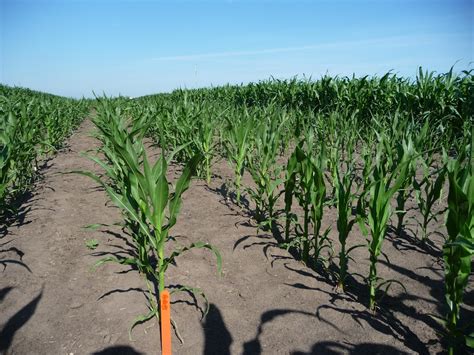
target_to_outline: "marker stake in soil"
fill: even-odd
[[[163,290],[160,296],[160,308],[161,330],[162,355],[172,355],[171,348],[171,338],[170,315],[170,296],[168,290]]]

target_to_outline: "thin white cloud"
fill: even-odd
[[[342,47],[389,45],[390,47],[402,45],[418,45],[440,39],[441,36],[434,37],[426,36],[421,37],[419,36],[398,36],[394,37],[389,37],[350,41],[342,41],[318,44],[292,47],[271,48],[258,50],[232,51],[216,52],[202,53],[186,55],[164,56],[157,57],[149,59],[152,61],[187,61],[212,58],[245,56],[254,55],[271,54],[291,52],[296,52],[310,50],[318,50]]]
[[[185,61],[190,60],[211,58],[243,56],[265,54],[270,54],[288,52],[302,51],[312,49],[316,49],[320,46],[302,46],[300,47],[296,47],[274,48],[258,50],[238,51],[215,52],[185,55],[171,56],[167,56],[152,58],[152,60],[159,61],[171,61],[178,60]]]

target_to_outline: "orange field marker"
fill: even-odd
[[[170,296],[168,290],[164,290],[160,296],[160,308],[161,330],[162,355],[172,355],[171,348],[171,335],[170,312]]]

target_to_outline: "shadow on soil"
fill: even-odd
[[[3,328],[0,332],[0,353],[6,353],[10,346],[12,342],[16,332],[28,322],[36,311],[37,306],[42,298],[43,289],[37,296],[26,305],[13,315],[5,324]],[[0,290],[0,294],[2,295],[2,299],[13,289],[8,287]]]
[[[442,257],[442,252],[440,248],[436,246],[434,242],[428,239],[422,242],[421,240],[409,234],[407,229],[403,228],[399,234],[397,234],[396,228],[389,224],[388,229],[388,234],[386,240],[390,241],[397,250],[404,251],[412,251],[430,255],[434,258],[438,258]],[[416,233],[412,232],[413,235]],[[442,236],[439,232],[438,234]]]
[[[15,226],[19,227],[31,223],[31,221],[26,222],[26,216],[31,210],[31,202],[34,202],[32,192],[28,191],[18,196],[12,201],[8,201],[9,210],[3,212],[0,216],[0,240],[8,235],[8,227]]]
[[[236,215],[245,216],[243,217],[253,218],[255,215],[254,211],[250,207],[250,202],[245,196],[241,195],[240,200],[241,206],[238,205],[237,196],[235,191],[228,189],[227,183],[223,182],[220,187],[212,188],[206,185],[204,188],[209,191],[213,193],[221,196],[219,202],[229,208]]]
[[[311,313],[298,310],[286,309],[273,309],[265,312],[261,315],[260,322],[257,332],[254,338],[244,344],[243,353],[245,355],[253,355],[262,353],[262,348],[260,340],[265,324],[271,322],[280,317],[283,317],[290,314],[297,314],[304,315],[309,317],[316,318],[316,315]]]
[[[2,302],[8,294],[13,288],[14,287],[6,287],[1,289],[0,290],[0,302]]]
[[[256,212],[251,208],[249,200],[241,195],[241,206],[238,206],[235,192],[229,189],[225,181],[220,187],[214,188],[206,186],[205,189],[222,197],[218,201],[229,208],[237,216],[248,218],[248,221],[239,222],[240,225],[257,228],[257,234],[244,236],[235,242],[233,249],[235,250],[239,245],[252,239],[257,239],[242,246],[245,249],[255,246],[263,246],[263,250],[266,258],[268,259],[268,250],[272,247],[278,247],[285,242],[284,236],[282,232],[283,226],[276,221],[278,217],[284,214],[284,210],[280,209],[275,210],[275,220],[269,225],[261,227],[252,224],[252,221],[255,220]],[[330,275],[318,262],[313,265],[306,265],[318,273],[328,281],[331,279]],[[291,247],[286,250],[297,260],[301,260],[301,255],[295,248]]]
[[[24,254],[22,251],[15,247],[9,247],[5,249],[0,249],[0,255],[2,255],[2,259],[0,259],[0,263],[3,267],[3,272],[9,264],[20,266],[24,268],[31,273],[32,272],[30,268],[22,261]],[[19,258],[19,260],[11,258],[10,259],[10,255],[13,254]],[[10,243],[11,241],[0,244],[1,247]],[[6,253],[7,257],[5,258],[4,259]]]
[[[129,288],[127,289],[116,289],[106,292],[100,296],[97,300],[98,301],[99,301],[110,296],[114,294],[120,294],[132,292],[136,292],[146,295],[145,291],[140,288]]]
[[[398,355],[403,353],[400,350],[392,346],[388,345],[372,343],[364,343],[355,345],[339,343],[340,342],[319,342],[314,344],[309,352],[296,351],[291,353],[293,355],[333,355],[331,354],[337,355],[343,353],[347,353],[355,355],[377,354],[392,355]]]
[[[423,298],[403,292],[395,296],[393,296],[388,293],[379,293],[379,303],[380,307],[375,314],[367,309],[361,310],[349,309],[347,305],[337,306],[336,304],[338,300],[366,305],[368,304],[367,287],[364,283],[359,282],[351,276],[345,293],[335,293],[331,295],[330,305],[322,305],[318,307],[316,312],[318,319],[335,328],[336,327],[328,318],[324,316],[324,312],[336,312],[350,316],[355,322],[362,326],[367,325],[371,327],[374,331],[389,335],[401,342],[408,348],[419,354],[430,354],[427,345],[435,344],[439,341],[437,338],[430,340],[427,344],[420,340],[416,334],[410,328],[410,326],[400,320],[400,315],[409,318],[413,321],[423,322],[428,327],[437,332],[441,332],[441,326],[428,314],[419,313],[416,308],[410,305],[414,301],[420,300],[437,305],[444,304],[436,298],[441,296],[437,293],[442,292],[442,282],[429,279],[425,284],[430,288],[430,292],[436,299]],[[396,271],[407,276],[415,276],[409,274],[411,271],[398,266]],[[299,285],[290,285],[294,287],[302,287]],[[388,264],[388,266],[394,267],[396,266]]]
[[[317,308],[317,315],[319,320],[326,323],[333,328],[337,326],[323,315],[324,311],[338,312],[349,316],[357,323],[362,326],[366,324],[376,331],[393,337],[405,345],[406,347],[419,354],[429,354],[427,345],[432,344],[438,341],[435,339],[426,344],[420,340],[414,332],[406,325],[398,319],[397,312],[393,311],[387,307],[378,310],[375,315],[367,310],[354,310],[328,305],[323,305]],[[398,309],[409,309],[408,307],[402,304]],[[424,321],[426,321],[426,315]]]
[[[122,345],[117,345],[119,346],[115,346],[109,347],[97,352],[94,352],[93,355],[144,355],[144,353],[139,352],[134,349],[133,347]]]
[[[337,329],[336,325],[322,316],[325,310],[346,314],[359,324],[367,324],[375,331],[392,336],[401,342],[409,349],[420,354],[429,354],[428,345],[440,342],[438,338],[432,339],[426,344],[411,330],[409,326],[400,320],[400,315],[423,323],[437,333],[442,331],[441,326],[428,314],[421,314],[410,304],[419,300],[436,305],[436,314],[441,315],[445,314],[444,289],[443,276],[434,270],[436,277],[421,276],[416,272],[403,267],[380,260],[380,263],[391,269],[397,274],[402,275],[422,284],[429,289],[429,297],[414,296],[403,292],[396,296],[380,293],[379,298],[381,307],[375,315],[367,310],[359,311],[349,309],[345,306],[339,307],[335,305],[338,300],[368,305],[367,287],[364,282],[360,282],[349,276],[348,285],[348,291],[343,294],[335,292],[329,292],[318,288],[307,286],[301,283],[288,285],[296,288],[323,292],[330,296],[330,305],[322,305],[317,310],[318,319]],[[319,342],[314,345],[310,353],[316,353],[329,354],[347,351],[352,354],[364,354],[368,352],[382,352],[390,354],[398,354],[401,350],[381,344],[342,344],[327,342]],[[434,243],[428,240],[424,244],[403,230],[400,236],[395,236],[393,227],[389,227],[388,238],[398,250],[410,251],[427,254],[439,260],[441,256],[441,251]],[[244,249],[254,246],[263,246],[264,255],[268,258],[267,252],[270,247],[277,247],[283,242],[282,227],[275,223],[267,230],[267,234],[254,236],[250,235],[242,237],[234,245],[234,249],[240,246]],[[306,265],[316,273],[303,270],[297,270],[284,263],[286,268],[301,275],[324,282],[335,285],[334,275],[338,272],[337,266],[332,264],[327,269],[319,265]],[[262,322],[259,328],[256,338],[245,345],[244,354],[250,354],[261,353],[261,348],[258,339],[263,324],[273,317],[283,315],[278,313],[273,315],[265,313],[262,317]],[[213,191],[225,197],[229,192],[222,187]],[[299,253],[289,248],[289,252],[294,259],[301,260]],[[274,256],[272,263],[279,260],[287,260],[285,256]],[[252,211],[247,211],[247,216],[252,216]],[[473,314],[464,309],[464,313]],[[294,354],[305,354],[300,352]]]
[[[378,298],[380,307],[375,314],[366,309],[362,310],[355,310],[351,307],[347,307],[347,303],[355,303],[366,306],[369,304],[367,286],[364,282],[356,279],[352,275],[348,277],[346,292],[329,291],[299,283],[286,285],[299,289],[312,290],[325,293],[330,297],[329,304],[318,307],[316,314],[319,320],[338,330],[337,326],[329,320],[330,316],[325,316],[326,312],[337,312],[349,316],[361,326],[369,326],[375,331],[392,336],[414,352],[421,354],[429,354],[428,345],[439,343],[438,337],[432,339],[426,344],[412,331],[406,321],[401,321],[400,317],[412,319],[410,322],[421,322],[438,334],[442,332],[441,325],[428,314],[420,312],[410,304],[419,300],[432,304],[436,307],[436,315],[444,315],[446,311],[444,299],[444,285],[442,275],[436,270],[432,271],[436,274],[434,278],[421,275],[415,271],[385,261],[381,259],[380,263],[393,270],[396,274],[405,276],[419,283],[428,288],[428,297],[416,296],[402,291],[395,296],[380,292]],[[366,353],[367,346],[372,345],[377,349],[378,344],[349,344],[343,345],[323,342],[315,344],[310,353],[336,353],[341,350],[357,354]],[[306,269],[296,269],[284,262],[284,267],[303,276],[323,282],[334,284],[327,276],[338,271],[336,270],[322,272],[316,269],[314,273]],[[387,348],[380,344],[380,351],[391,353],[400,353],[399,350]],[[464,317],[473,315],[468,310],[464,309]],[[394,288],[399,287],[393,283]],[[278,257],[282,260],[287,258]]]
[[[6,203],[9,207],[7,211],[0,211],[0,239],[1,239],[8,235],[8,228],[12,226],[20,227],[27,224],[29,224],[33,221],[26,221],[26,217],[32,210],[31,205],[39,200],[33,198],[34,196],[32,191],[37,190],[40,186],[54,190],[52,187],[44,185],[44,172],[51,167],[50,161],[52,160],[52,157],[46,159],[36,166],[38,174],[33,179],[32,184],[29,189],[24,192],[17,194]],[[41,207],[35,207],[35,209],[41,209]]]
[[[7,211],[3,211],[0,215],[0,242],[0,265],[2,265],[4,271],[10,264],[19,266],[24,268],[31,273],[30,269],[23,261],[24,252],[16,247],[11,245],[15,240],[10,238],[6,241],[2,241],[9,237],[9,228],[14,227],[18,228],[31,223],[31,220],[26,220],[27,214],[33,210],[31,206],[33,202],[37,202],[39,200],[33,198],[33,194],[29,191],[28,191],[16,197],[13,201],[9,201],[9,208]],[[35,207],[34,210],[39,209],[42,207]]]
[[[232,335],[227,328],[220,311],[216,305],[210,303],[209,310],[204,321],[203,328],[205,339],[204,354],[213,354],[230,355],[230,348],[233,341]]]

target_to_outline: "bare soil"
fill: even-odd
[[[184,196],[182,212],[172,233],[182,245],[199,240],[209,242],[219,249],[223,258],[223,276],[217,276],[215,256],[204,250],[192,251],[179,258],[176,267],[170,268],[167,279],[170,290],[185,285],[202,288],[210,303],[209,313],[201,320],[204,303],[185,294],[173,296],[172,315],[184,340],[184,345],[173,335],[173,351],[178,354],[427,354],[443,352],[437,333],[441,328],[430,316],[444,314],[443,270],[440,258],[440,236],[434,234],[430,245],[422,246],[414,240],[412,230],[417,231],[412,220],[403,236],[389,235],[383,248],[391,263],[382,258],[379,269],[380,276],[400,281],[407,291],[394,284],[375,314],[368,311],[365,285],[359,276],[352,277],[346,294],[337,289],[329,274],[306,267],[289,253],[278,247],[273,234],[257,230],[247,210],[237,207],[232,201],[232,189],[227,182],[232,177],[232,171],[222,159],[214,165],[215,175],[209,187],[201,180],[194,180]],[[160,354],[159,326],[154,319],[137,326],[129,339],[128,329],[138,315],[147,313],[143,281],[137,272],[125,266],[107,264],[92,272],[91,266],[105,255],[128,253],[127,236],[117,227],[104,227],[96,231],[85,230],[84,226],[93,223],[111,224],[120,221],[120,213],[91,179],[75,174],[61,174],[78,169],[100,172],[99,168],[79,153],[98,146],[98,142],[90,136],[94,126],[86,119],[76,133],[70,137],[68,147],[49,161],[33,194],[21,207],[22,218],[10,225],[0,241],[0,263],[5,267],[0,277],[0,353],[10,354]],[[368,273],[367,251],[361,247],[354,252],[350,271],[364,275]],[[333,226],[331,236],[337,245],[336,213],[328,209],[324,224]],[[471,285],[465,298],[465,313],[474,317],[474,292]],[[350,237],[353,244],[363,243],[364,239],[356,227]],[[93,237],[99,241],[98,249],[91,251],[84,243]],[[445,233],[443,218],[432,226],[432,232]],[[250,183],[246,176],[243,184]]]

